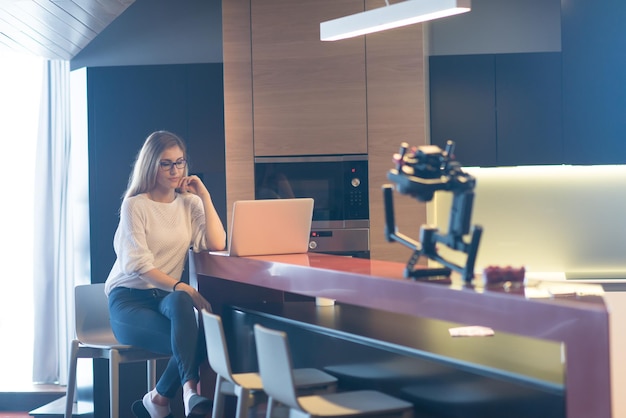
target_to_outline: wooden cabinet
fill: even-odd
[[[443,148],[449,138],[457,143],[456,153],[458,160],[465,165],[496,166],[564,163],[564,148],[561,121],[561,58],[559,53],[529,53],[525,54],[500,54],[445,56],[430,57],[431,117],[431,142]]]
[[[401,245],[386,242],[383,232],[384,214],[381,186],[388,182],[386,173],[393,166],[392,157],[403,140],[417,146],[426,143],[425,113],[425,85],[422,24],[335,42],[320,42],[319,37],[319,22],[386,5],[383,0],[297,0],[267,0],[261,1],[229,0],[223,2],[225,136],[227,208],[238,199],[254,199],[254,156],[318,155],[367,153],[369,161],[371,257],[405,262],[410,256],[410,251]],[[396,199],[396,217],[401,230],[417,234],[420,225],[426,222],[426,206],[408,197]]]
[[[365,61],[365,37],[360,37],[339,42],[321,42],[319,38],[319,25],[322,21],[363,11],[363,1],[355,0],[301,0],[296,2],[280,0],[250,2],[254,136],[254,152],[256,156],[338,154],[367,153],[366,86]]]
[[[387,242],[383,233],[385,218],[384,204],[381,186],[388,183],[387,173],[393,166],[392,157],[404,140],[412,145],[425,145],[426,139],[425,82],[424,78],[423,29],[422,25],[413,25],[367,36],[367,122],[368,138],[371,257],[377,259],[405,262],[411,257],[412,251],[401,244]],[[394,213],[398,229],[410,236],[417,238],[419,226],[426,223],[426,204],[406,196],[395,193]]]

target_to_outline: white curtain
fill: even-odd
[[[70,80],[69,61],[46,61],[45,66],[36,162],[34,270],[33,279],[35,313],[34,318],[33,382],[66,384],[69,343],[74,334],[73,299],[73,290],[76,283],[74,264],[75,250],[73,223],[73,191],[71,179],[72,171],[71,157],[72,147],[70,119]]]

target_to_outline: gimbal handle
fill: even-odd
[[[473,226],[471,233],[472,237],[469,243],[463,241],[462,236],[452,235],[439,235],[437,229],[422,224],[420,231],[421,243],[397,231],[395,220],[393,197],[393,186],[387,183],[383,188],[383,197],[385,213],[385,236],[388,242],[399,242],[414,251],[406,266],[404,276],[415,279],[433,276],[449,276],[452,270],[459,272],[466,283],[470,283],[474,275],[474,269],[478,247],[483,229],[479,226]],[[466,253],[467,257],[465,266],[460,266],[446,260],[437,253],[436,243],[442,243],[456,250]],[[426,268],[414,269],[421,256],[424,256],[443,265],[443,268]],[[464,210],[470,212],[459,218],[465,220],[470,218],[472,203],[463,205]],[[458,209],[453,207],[452,212],[455,217],[454,211]]]

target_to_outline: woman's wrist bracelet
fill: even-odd
[[[177,286],[181,284],[182,283],[184,282],[181,280],[176,283],[174,285],[172,289],[172,291],[176,291]]]

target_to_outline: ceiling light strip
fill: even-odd
[[[358,36],[440,18],[470,11],[471,7],[471,0],[408,0],[403,2],[374,9],[320,23],[320,40],[325,41],[334,41]]]

